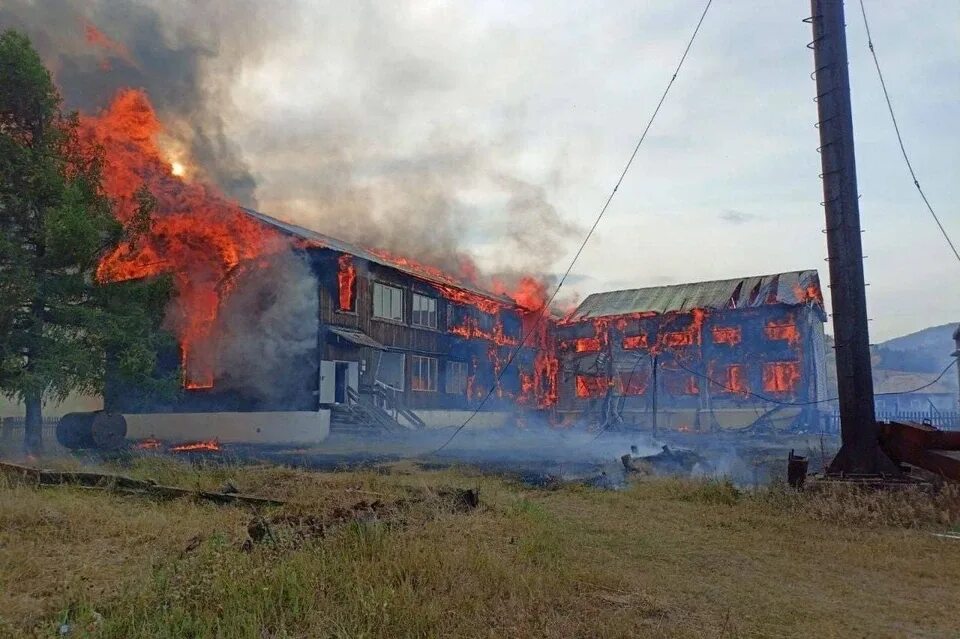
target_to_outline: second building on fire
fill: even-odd
[[[169,355],[162,367],[169,372],[182,365],[184,389],[177,397],[157,400],[139,389],[107,384],[106,408],[127,414],[233,415],[275,412],[310,415],[329,425],[340,420],[404,427],[455,426],[469,418],[474,427],[513,424],[518,413],[557,425],[633,425],[639,428],[707,431],[763,425],[785,428],[818,419],[803,408],[825,399],[823,302],[816,270],[593,294],[563,320],[541,315],[539,310],[400,257],[361,247],[247,209],[242,213],[282,239],[285,248],[237,267],[219,286],[222,301],[204,350]]]
[[[575,311],[558,324],[556,333],[561,370],[558,413],[568,419],[590,418],[606,426],[624,422],[644,428],[706,431],[763,426],[780,429],[802,423],[813,428],[818,418],[815,407],[826,398],[823,301],[817,271],[808,270],[753,277],[597,293],[586,298]]]

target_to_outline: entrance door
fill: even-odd
[[[349,382],[349,364],[346,362],[335,362],[335,402],[339,404],[344,404],[348,403],[347,389]]]

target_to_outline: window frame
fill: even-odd
[[[445,393],[451,395],[466,395],[469,375],[469,363],[461,361],[450,360],[446,362],[444,386]],[[451,381],[459,382],[456,388],[451,389]],[[455,369],[457,374],[453,374]]]
[[[437,392],[438,384],[439,362],[438,358],[418,355],[411,355],[410,360],[410,390],[417,392]],[[427,377],[426,375],[427,387],[421,387],[417,380],[423,379],[420,373],[424,371],[423,365],[426,364]]]
[[[412,296],[411,318],[410,325],[416,327],[437,330],[439,323],[439,300],[435,297],[413,291]],[[421,313],[426,313],[428,318],[432,312],[433,324],[418,322]],[[419,302],[426,301],[433,304],[432,311],[417,308]]]
[[[373,281],[372,292],[371,317],[377,320],[401,324],[405,324],[405,289],[399,286],[394,285],[378,281]],[[384,289],[399,293],[399,301],[400,319],[377,314],[378,302],[378,296],[381,297],[381,307],[382,305],[382,296],[379,295]],[[392,312],[394,307],[393,300],[393,294],[390,295],[390,308]]]

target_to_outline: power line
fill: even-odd
[[[538,314],[535,322],[527,334],[523,336],[519,343],[495,378],[493,385],[470,415],[451,435],[443,444],[430,453],[436,453],[445,448],[470,422],[476,416],[498,387],[503,376],[532,334],[536,332],[544,317],[572,270],[607,210],[637,155],[684,63],[713,0],[707,0],[704,8],[672,76],[662,94],[631,154],[623,168],[611,192],[604,203],[593,224],[584,238],[552,294]]]
[[[903,158],[914,184],[929,212],[956,258],[960,262],[960,253],[952,241],[921,187],[906,151],[897,120],[873,43],[863,0],[859,1],[868,40],[868,45],[878,76]]]

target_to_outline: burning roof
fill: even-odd
[[[410,260],[376,249],[370,249],[281,220],[251,209],[241,209],[250,216],[288,235],[308,241],[314,246],[321,246],[358,257],[380,265],[390,267],[423,280],[445,287],[452,287],[464,290],[497,303],[508,308],[515,308],[518,304],[514,299],[485,290],[469,282],[457,278],[439,269],[419,264]]]
[[[721,280],[597,293],[587,297],[564,321],[571,322],[593,318],[640,313],[662,314],[676,312],[687,312],[697,309],[725,309],[757,307],[772,304],[783,304],[793,306],[812,304],[822,309],[823,301],[817,270],[805,270],[776,274]]]

